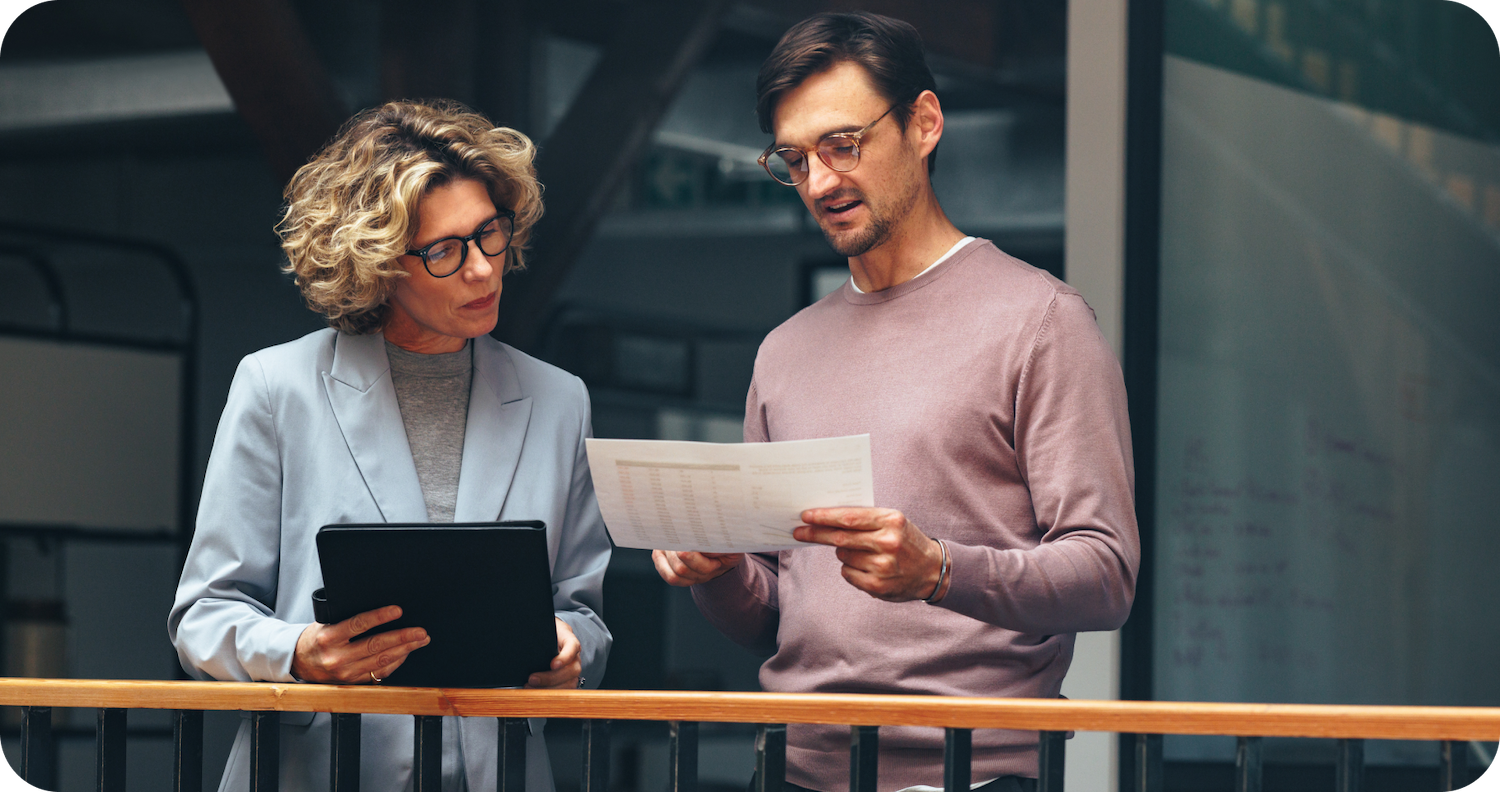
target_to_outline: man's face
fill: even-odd
[[[855,169],[843,174],[830,168],[814,155],[809,158],[809,177],[795,188],[838,255],[857,257],[888,241],[916,203],[922,178],[922,162],[892,113],[869,129],[860,143],[860,159]],[[836,132],[855,133],[890,108],[889,101],[874,89],[863,67],[851,62],[842,62],[811,76],[780,99],[773,120],[776,145],[789,145],[811,151],[824,136]]]

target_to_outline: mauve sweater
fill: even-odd
[[[760,346],[746,408],[745,441],[758,442],[870,434],[876,506],[899,509],[927,535],[945,540],[951,555],[952,586],[940,604],[881,602],[843,581],[832,547],[818,546],[755,556],[716,580],[692,588],[706,618],[737,643],[769,657],[759,673],[764,690],[783,692],[885,693],[1055,698],[1071,661],[1076,631],[1117,629],[1129,613],[1140,553],[1133,507],[1133,473],[1125,394],[1120,368],[1078,291],[977,239],[922,276],[883,291],[863,295],[847,284],[776,328]],[[850,733],[846,726],[791,725],[788,735],[788,781],[823,792],[848,789]],[[881,728],[878,785],[883,792],[919,784],[942,786],[943,732],[935,727]],[[977,729],[972,737],[975,781],[1006,775],[1037,776],[1037,733]]]

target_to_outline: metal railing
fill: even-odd
[[[1160,792],[1163,788],[1162,737],[1167,734],[1238,735],[1236,790],[1256,792],[1262,788],[1262,737],[1312,737],[1338,740],[1337,792],[1358,792],[1364,773],[1363,748],[1365,739],[1442,741],[1442,789],[1461,786],[1466,741],[1500,737],[1500,708],[1187,703],[974,698],[921,696],[623,691],[538,691],[202,682],[0,679],[0,704],[24,708],[20,773],[30,783],[47,789],[54,781],[51,711],[53,707],[97,708],[96,790],[124,792],[127,709],[174,710],[174,792],[200,792],[203,788],[203,711],[238,710],[252,713],[251,791],[277,790],[280,712],[332,712],[330,791],[358,791],[360,714],[407,714],[415,718],[413,779],[415,792],[435,792],[440,788],[441,716],[500,718],[498,792],[525,792],[526,718],[537,717],[583,720],[582,792],[609,792],[609,723],[615,719],[669,722],[669,787],[672,792],[692,792],[696,788],[698,723],[757,723],[756,792],[780,792],[786,775],[786,723],[850,725],[851,729],[851,792],[874,792],[880,726],[921,726],[945,728],[944,789],[968,790],[973,729],[1015,729],[1041,732],[1039,792],[1062,792],[1065,736],[1068,731],[1101,731],[1135,735],[1134,792]]]

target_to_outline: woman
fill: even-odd
[[[358,639],[362,631],[400,616],[393,606],[329,626],[314,622],[311,593],[322,585],[314,539],[318,527],[336,523],[544,520],[548,534],[559,651],[549,670],[531,676],[527,687],[573,688],[600,679],[612,638],[600,618],[602,578],[610,553],[586,463],[583,439],[590,434],[587,393],[579,379],[492,340],[504,272],[523,264],[521,252],[542,209],[530,141],[454,103],[391,103],[354,117],[328,146],[292,178],[280,231],[290,271],[311,308],[325,316],[332,327],[246,357],[235,375],[209,461],[196,528],[167,627],[185,670],[200,679],[377,684],[430,640],[419,626]],[[444,718],[443,789],[495,789],[497,720]],[[362,789],[409,790],[413,718],[366,715],[362,724]],[[322,789],[328,784],[329,717],[292,712],[282,718],[281,790]],[[247,789],[250,755],[248,720],[235,741],[220,790]],[[540,730],[528,742],[527,787],[534,792],[553,789]]]

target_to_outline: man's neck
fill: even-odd
[[[920,210],[907,217],[883,244],[848,260],[855,286],[865,292],[882,291],[910,280],[918,275],[962,239],[965,235],[951,223],[933,196],[929,192],[928,199],[919,203]]]

